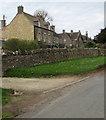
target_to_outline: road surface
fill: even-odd
[[[61,97],[60,97],[53,101],[45,107],[38,113],[36,115],[36,112],[30,113],[27,114],[27,118],[104,118],[104,71],[101,71],[89,78],[87,80],[80,83],[76,84],[72,87],[70,91],[66,92],[68,93],[66,94]]]
[[[33,115],[30,117],[37,118],[70,118],[104,118],[104,73],[103,71],[98,74],[88,79],[87,81],[76,85],[76,88],[71,91],[64,96],[53,102],[43,110],[39,113],[37,115]]]

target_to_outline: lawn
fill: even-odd
[[[99,66],[104,65],[104,56],[97,56],[95,57],[81,58],[77,58],[73,59],[60,62],[57,62],[45,64],[29,67],[17,68],[10,69],[3,75],[6,77],[27,77],[25,78],[34,77],[48,77],[56,75],[67,74],[83,74],[95,69]]]

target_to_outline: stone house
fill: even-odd
[[[65,30],[62,31],[64,32],[58,35],[62,38],[60,42],[62,45],[63,43],[65,47],[69,48],[76,47],[80,47],[84,46],[84,44],[88,41],[89,37],[88,36],[88,32],[86,32],[86,35],[82,35],[80,30],[77,32],[73,32],[73,31],[72,29],[70,33],[65,32]]]
[[[36,17],[24,12],[24,7],[22,6],[18,6],[17,9],[17,13],[16,15],[11,22],[7,25],[6,24],[5,16],[3,16],[3,20],[0,21],[0,40],[6,40],[12,38],[17,38],[25,40],[36,40],[40,46],[41,47],[74,47],[79,47],[83,46],[85,41],[86,41],[88,37],[86,36],[87,37],[82,36],[80,30],[79,32],[75,32],[71,31],[71,33],[66,33],[64,29],[63,32],[64,33],[58,34],[55,32],[55,27],[53,24],[51,27],[50,23],[45,21],[42,16]]]
[[[53,35],[55,31],[55,26],[50,26],[50,23],[45,21],[42,17],[36,17],[24,12],[24,10],[23,6],[20,6],[19,5],[18,10],[16,15],[10,23],[11,24],[6,25],[5,23],[5,19],[1,20],[4,21],[4,25],[1,26],[2,32],[2,39],[5,40],[12,38],[17,38],[25,40],[36,40],[39,42],[37,43],[42,43],[44,46],[44,44],[49,45],[53,44],[52,43]]]

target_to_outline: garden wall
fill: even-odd
[[[97,56],[104,55],[104,50],[100,49],[44,49],[40,50],[32,51],[28,52],[28,51],[23,53],[19,52],[3,52],[2,59],[2,71],[4,72],[10,68],[21,67],[34,66],[40,64],[48,63],[52,62],[68,60],[74,58],[80,58],[84,57]]]

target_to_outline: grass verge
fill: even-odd
[[[3,105],[7,104],[11,101],[11,97],[13,97],[9,94],[11,93],[11,89],[0,88],[0,95],[1,93],[0,99],[0,103]]]
[[[10,103],[12,98],[11,94],[10,96],[11,92],[11,89],[0,88],[0,95],[1,93],[0,98],[0,105],[4,105],[3,106]],[[12,113],[6,112],[2,112],[2,118],[13,118],[15,116],[11,114]]]
[[[60,62],[56,62],[52,63],[44,64],[31,67],[16,68],[10,69],[3,75],[6,77],[23,77],[27,78],[32,77],[48,77],[56,75],[67,74],[83,74],[95,69],[99,66],[106,64],[104,62],[104,56],[97,56],[95,57],[81,58],[77,58],[73,59]]]
[[[4,112],[3,111],[2,116],[3,119],[8,118],[14,118],[14,114],[13,116],[12,114],[8,112]]]

